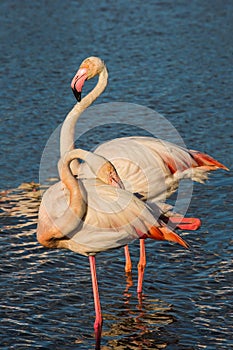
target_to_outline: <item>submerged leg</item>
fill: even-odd
[[[146,265],[146,254],[145,245],[145,241],[144,239],[140,239],[140,259],[138,265],[138,282],[137,291],[138,293],[142,293],[142,286],[144,277],[144,273]]]
[[[127,279],[126,283],[127,283],[125,291],[127,294],[129,289],[133,284],[132,277],[132,264],[129,249],[129,247],[127,246],[124,247],[125,255],[125,271]]]
[[[103,320],[102,317],[100,301],[98,289],[98,285],[96,272],[96,268],[95,257],[93,256],[89,256],[89,260],[91,272],[92,282],[94,300],[96,319],[95,317],[94,327],[96,343],[96,347],[95,348],[96,350],[100,350],[101,336]]]

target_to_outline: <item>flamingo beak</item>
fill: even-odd
[[[81,92],[76,91],[78,90],[72,89],[74,95],[77,101],[80,102],[81,100]]]
[[[111,178],[110,182],[112,186],[124,189],[124,187],[123,183],[119,177],[118,175],[113,176],[115,175],[111,176]]]
[[[73,79],[72,79],[71,83],[71,87],[75,97],[79,103],[81,100],[81,95],[82,89],[84,85],[85,81],[87,78],[87,69],[85,68],[80,68],[77,72]]]

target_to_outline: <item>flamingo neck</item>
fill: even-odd
[[[115,182],[113,186],[121,187],[120,184],[120,179],[114,167],[108,160],[103,157],[91,152],[81,149],[77,148],[72,150],[65,154],[64,158],[65,160],[61,159],[58,166],[59,170],[59,174],[62,181],[70,191],[77,186],[75,177],[72,174],[69,167],[62,165],[66,162],[71,162],[76,159],[80,159],[84,161],[99,180],[106,184],[111,184],[110,181]]]
[[[71,171],[70,166],[72,161],[74,157],[73,158],[72,152],[68,152],[62,159],[59,163],[58,167],[59,169],[59,175],[62,182],[69,191],[70,194],[69,199],[69,209],[77,216],[81,219],[84,215],[86,210],[86,202],[84,190],[83,192],[81,188],[79,181],[75,178]]]
[[[83,98],[81,102],[76,104],[73,108],[68,114],[64,121],[61,129],[60,142],[60,155],[61,157],[67,152],[74,149],[75,135],[75,127],[79,117],[100,95],[104,90],[107,84],[108,72],[105,66],[99,75],[99,78],[97,83],[93,90],[89,94]],[[78,162],[77,160],[74,162],[72,162],[71,167],[73,173],[77,175]]]

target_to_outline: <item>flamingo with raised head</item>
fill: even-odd
[[[59,163],[59,175],[61,180],[49,188],[43,195],[39,211],[37,234],[38,241],[47,248],[64,248],[89,257],[91,271],[96,318],[94,326],[96,341],[96,350],[100,349],[102,325],[102,317],[96,272],[95,255],[100,252],[121,247],[136,239],[142,239],[151,238],[157,240],[166,240],[178,243],[186,248],[188,247],[187,243],[174,232],[167,227],[164,221],[165,216],[158,207],[153,210],[133,194],[121,188],[121,181],[115,169],[110,162],[99,156],[90,152],[79,149],[75,149],[64,154]],[[97,176],[93,178],[76,178],[70,169],[72,161],[76,159],[83,159]]]
[[[197,151],[184,149],[172,143],[162,140],[150,137],[140,137],[136,136],[115,139],[101,144],[94,152],[110,160],[115,167],[123,183],[125,189],[137,194],[142,200],[146,200],[150,205],[154,202],[158,205],[175,192],[178,187],[180,180],[189,178],[194,181],[203,183],[208,177],[208,172],[221,168],[226,170],[226,167],[208,155]],[[80,115],[103,92],[107,85],[108,75],[106,66],[100,58],[96,57],[89,57],[83,61],[71,82],[71,87],[78,102],[73,108],[67,116],[62,126],[60,144],[61,156],[66,152],[74,148],[74,144],[75,126]],[[170,222],[182,229],[194,230],[200,227],[200,220],[196,218],[184,218],[173,214],[169,218]],[[140,258],[138,266],[138,272],[139,274],[137,292],[142,293],[142,284],[146,260],[144,240],[140,240]],[[99,77],[97,84],[92,91],[81,100],[81,93],[85,81],[96,76],[97,74]],[[88,167],[79,169],[77,160],[71,164],[73,173],[83,176],[90,176]],[[132,267],[129,251],[126,245],[125,250],[126,263],[125,268],[126,272],[131,271]]]

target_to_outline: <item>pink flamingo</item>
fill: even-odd
[[[148,204],[153,205],[154,202],[165,210],[169,208],[162,202],[178,189],[180,180],[189,178],[191,180],[203,183],[208,177],[208,172],[221,168],[227,170],[226,167],[208,155],[197,151],[184,149],[172,143],[162,140],[149,137],[141,137],[136,136],[115,139],[104,143],[95,150],[95,153],[101,155],[110,160],[115,167],[123,183],[125,189],[138,194],[142,200],[146,200]],[[61,147],[61,156],[66,152],[74,148],[74,140],[75,126],[80,115],[104,90],[107,84],[108,74],[107,69],[103,61],[97,57],[89,57],[82,62],[79,69],[72,80],[71,87],[78,102],[73,108],[67,116],[62,126],[60,143]],[[200,227],[201,223],[199,219],[195,218],[184,218],[178,214],[174,216],[174,213],[166,212],[170,216],[169,220],[179,228],[184,229],[194,230]],[[138,266],[138,274],[139,272],[137,292],[142,293],[142,284],[146,262],[145,246],[144,240],[140,240],[140,258]],[[99,76],[98,82],[92,91],[81,100],[81,96],[82,88],[86,80],[91,79],[97,75]],[[77,160],[71,164],[71,168],[74,174],[80,174],[88,176],[88,167],[79,169]],[[125,268],[126,273],[132,270],[132,266],[128,247],[126,245],[125,250],[126,263]],[[145,176],[147,174],[154,176]]]
[[[75,149],[64,154],[58,165],[60,181],[50,187],[43,195],[39,211],[37,234],[38,241],[46,247],[51,248],[69,249],[75,252],[89,257],[92,279],[93,291],[96,316],[94,326],[96,342],[96,350],[100,349],[102,325],[102,317],[96,272],[95,255],[100,252],[124,246],[133,240],[151,238],[157,240],[166,240],[176,242],[187,248],[187,243],[175,233],[169,229],[164,221],[165,216],[158,207],[152,211],[150,207],[131,193],[121,188],[121,181],[115,169],[110,162],[99,156],[90,152],[79,149]],[[71,170],[71,162],[76,159],[83,159],[97,177],[87,179],[74,176]]]

